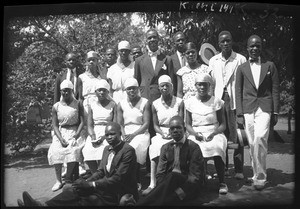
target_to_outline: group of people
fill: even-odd
[[[45,203],[34,200],[27,192],[23,192],[23,200],[18,200],[19,206],[98,205],[168,205],[189,200],[197,196],[197,192],[205,182],[207,177],[206,161],[213,158],[219,182],[219,194],[225,194],[229,191],[225,181],[225,174],[228,167],[228,156],[227,147],[228,143],[237,143],[237,127],[244,127],[249,144],[253,171],[252,181],[255,189],[260,190],[264,188],[267,180],[266,167],[267,143],[270,125],[276,125],[279,110],[278,73],[274,63],[261,58],[262,40],[258,35],[251,35],[247,41],[248,59],[232,50],[233,39],[230,31],[222,31],[217,38],[221,52],[212,57],[207,65],[198,58],[198,50],[195,43],[187,42],[184,32],[176,32],[173,37],[176,52],[171,56],[164,55],[159,48],[159,36],[157,30],[151,29],[146,32],[147,53],[143,54],[139,46],[131,47],[128,41],[119,41],[117,53],[114,49],[106,49],[107,62],[104,68],[99,68],[98,54],[94,51],[87,52],[85,72],[79,75],[76,66],[76,56],[72,52],[66,55],[67,70],[56,78],[54,104],[52,109],[53,127],[53,141],[48,152],[49,165],[54,165],[57,181],[51,190],[56,191],[64,187],[61,193]],[[243,148],[240,144],[234,153],[235,178],[244,180],[243,169]],[[150,160],[150,182],[146,189],[141,191],[141,198],[137,193],[141,189],[140,178],[140,166],[145,164],[148,156]],[[79,176],[80,163],[88,166],[91,175],[84,177]],[[62,166],[66,163],[65,187],[62,182]]]

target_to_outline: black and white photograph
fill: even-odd
[[[109,1],[72,3],[57,2],[33,4],[4,4],[3,35],[1,151],[2,155],[1,172],[1,207],[126,206],[162,206],[255,207],[260,206],[293,207],[297,204],[296,175],[297,142],[296,137],[296,66],[299,44],[300,6],[287,3],[229,2],[214,1]]]

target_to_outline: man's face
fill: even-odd
[[[116,127],[113,125],[108,125],[105,129],[105,136],[108,143],[109,144],[112,146],[114,146],[120,142],[121,140],[121,130],[120,130]]]
[[[247,46],[247,50],[249,54],[249,57],[254,58],[258,58],[260,56],[262,48],[262,43],[260,38],[255,37],[250,39],[249,38]]]
[[[111,49],[108,49],[105,54],[106,58],[106,62],[111,65],[115,63],[116,59],[116,54],[115,50]]]
[[[185,36],[182,34],[181,33],[177,34],[174,38],[175,47],[179,52],[183,53],[184,51],[185,41],[186,43]]]
[[[185,128],[182,121],[176,120],[171,120],[169,126],[170,124],[169,132],[171,137],[176,141],[180,141],[183,137],[185,132]]]
[[[126,49],[121,49],[117,52],[119,52],[120,58],[122,62],[124,62],[128,60],[129,60],[129,58],[130,50]]]
[[[232,48],[232,37],[228,34],[224,34],[220,36],[219,39],[219,46],[221,50],[221,51],[226,53],[231,52]]]
[[[66,57],[66,64],[67,68],[72,69],[73,69],[77,66],[76,65],[77,60],[75,54],[69,53],[71,54],[67,54]]]
[[[148,33],[147,31],[146,37],[147,43],[149,47],[149,49],[153,52],[157,51],[158,49],[158,33],[155,31],[149,31]]]
[[[141,48],[137,47],[135,48],[133,48],[132,51],[132,55],[134,60],[138,57],[142,55],[143,54],[141,50]]]

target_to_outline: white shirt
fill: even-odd
[[[181,67],[183,67],[187,64],[186,63],[182,63],[183,61],[184,58],[185,60],[183,53],[181,53],[178,51],[176,51],[177,55],[178,56]]]
[[[259,56],[258,62],[253,62],[251,63],[250,61],[250,66],[252,74],[254,81],[255,84],[257,89],[258,89],[260,77],[261,69],[261,63],[260,58]]]

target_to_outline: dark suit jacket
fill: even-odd
[[[204,170],[204,159],[201,151],[198,145],[194,142],[188,139],[187,138],[180,150],[180,167],[182,174],[188,176],[187,180],[181,187],[187,196],[192,195],[191,192],[195,191],[195,189],[199,187],[200,184],[204,182],[205,171]],[[158,185],[164,181],[165,176],[173,170],[174,156],[174,146],[172,142],[168,142],[168,143],[162,146],[156,175],[157,183]]]
[[[54,104],[60,100],[61,95],[60,90],[60,86],[61,82],[65,80],[67,75],[67,69],[65,69],[60,73],[58,74],[55,81],[54,92]],[[79,72],[77,74],[76,91],[76,94],[74,95],[77,100],[83,96],[81,96],[82,92],[82,82],[80,78],[78,77],[80,72],[77,70],[75,71]],[[74,85],[74,79],[71,75],[71,81]]]
[[[259,107],[265,112],[275,113],[279,113],[279,84],[278,73],[276,68],[273,62],[267,61],[261,59],[261,71],[260,76],[259,85],[258,89],[256,88],[252,74],[249,61],[244,63],[238,67],[236,75],[236,89],[235,87],[236,95],[236,111],[237,115],[242,115],[246,113],[251,113]]]
[[[177,71],[181,68],[181,64],[180,63],[179,58],[176,52],[170,56],[172,60],[173,64],[173,66],[175,77],[177,76],[176,75]],[[177,79],[175,79],[174,84],[173,82],[174,88],[174,94],[176,97],[177,93]]]
[[[137,163],[136,158],[135,149],[127,143],[122,141],[121,144],[116,147],[115,151],[115,155],[112,162],[111,167],[109,173],[106,168],[108,159],[109,151],[110,146],[106,146],[104,149],[103,156],[99,167],[96,173],[94,173],[91,177],[86,180],[88,181],[95,181],[96,186],[96,190],[98,190],[100,194],[104,191],[104,192],[115,196],[119,200],[123,195],[128,193],[133,195],[136,201],[138,198],[137,184],[136,173],[136,165]]]
[[[147,54],[145,54],[137,58],[135,62],[134,73],[134,78],[136,78],[140,86],[141,92],[141,96],[146,98],[151,102],[152,102],[160,97],[160,92],[158,88],[158,79],[160,76],[165,74],[170,76],[172,80],[173,84],[175,80],[175,75],[173,69],[173,65],[172,61],[170,57],[160,53],[157,57],[157,63],[156,61],[155,71],[153,68],[150,56]]]

